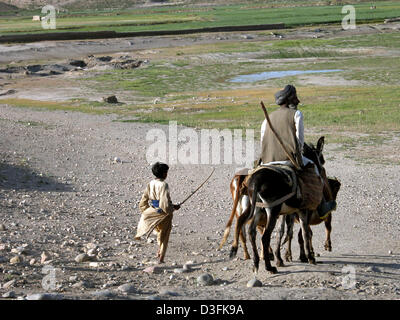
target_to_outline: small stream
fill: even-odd
[[[265,80],[272,79],[281,78],[289,76],[301,75],[303,74],[324,73],[339,72],[344,70],[338,69],[327,69],[325,70],[296,70],[278,71],[264,72],[238,76],[229,80],[229,82],[240,83],[248,83]]]

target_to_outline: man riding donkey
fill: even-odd
[[[336,202],[332,197],[326,174],[324,168],[320,166],[319,171],[315,163],[303,155],[304,137],[303,113],[297,109],[299,102],[295,87],[291,85],[287,85],[283,90],[279,91],[275,95],[276,104],[281,107],[271,113],[269,117],[269,124],[266,118],[261,127],[261,156],[258,164],[262,166],[276,164],[291,165],[301,169],[297,171],[298,182],[300,187],[301,204],[300,208],[309,208],[317,205],[317,212],[322,220],[332,211],[336,209]]]
[[[255,164],[255,170],[244,169],[236,172],[230,186],[234,203],[231,215],[224,232],[220,248],[227,239],[234,216],[237,214],[237,224],[235,230],[234,241],[231,248],[230,257],[233,258],[237,254],[239,236],[241,236],[247,258],[248,254],[245,244],[243,225],[249,221],[249,235],[253,249],[255,270],[258,270],[259,257],[255,247],[256,226],[263,228],[262,248],[272,250],[269,246],[271,233],[275,225],[277,217],[282,214],[291,214],[298,211],[302,232],[306,242],[307,260],[311,263],[316,260],[312,257],[308,228],[310,212],[315,212],[321,221],[328,217],[330,212],[336,209],[336,203],[323,166],[324,160],[321,153],[324,141],[322,136],[318,141],[317,147],[310,146],[304,143],[304,134],[303,115],[297,108],[299,101],[295,87],[288,84],[284,89],[275,94],[276,102],[280,107],[269,116],[263,103],[261,103],[266,119],[261,126],[261,157]],[[277,248],[274,253],[279,263],[283,263],[280,258],[280,244],[283,228],[284,219],[282,219]],[[270,264],[268,255],[264,255],[267,270],[276,271]],[[303,149],[307,156],[303,156]],[[239,213],[237,209],[240,202]]]

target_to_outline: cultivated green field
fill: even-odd
[[[107,31],[127,32],[161,30],[179,30],[210,27],[285,23],[288,27],[333,23],[340,23],[345,15],[341,13],[344,2],[330,1],[331,5],[316,5],[316,1],[284,2],[288,7],[281,4],[251,3],[243,4],[189,7],[185,6],[175,6],[156,8],[97,10],[72,11],[59,13],[57,17],[57,30],[43,30],[40,22],[32,22],[32,14],[41,15],[40,11],[23,12],[18,15],[0,17],[0,34],[78,31]],[[356,18],[358,23],[367,22],[382,22],[385,18],[400,17],[400,3],[396,1],[386,1],[362,2],[354,1],[356,10]],[[377,7],[373,10],[369,9],[373,5]]]

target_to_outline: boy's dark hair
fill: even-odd
[[[156,162],[152,167],[152,172],[156,177],[161,179],[164,178],[165,173],[168,172],[169,168],[169,167],[167,164],[159,162]]]

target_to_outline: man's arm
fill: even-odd
[[[267,120],[265,119],[262,124],[261,128],[261,132],[260,141],[262,147],[262,143],[263,139],[267,126]]]
[[[300,151],[302,154],[304,142],[304,130],[303,115],[301,111],[297,110],[294,116],[294,118],[296,129],[296,136],[298,140],[299,144],[301,150]]]

